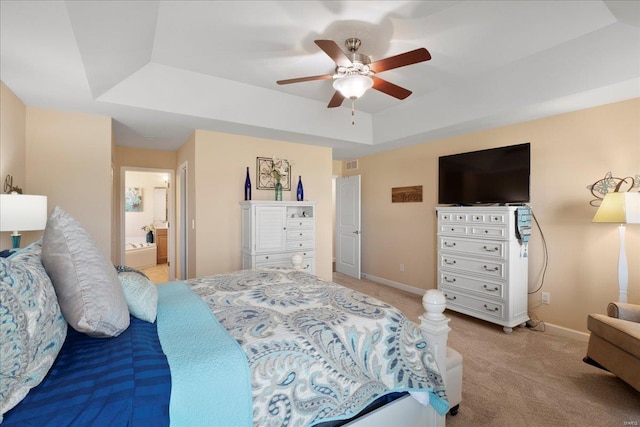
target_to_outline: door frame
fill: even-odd
[[[168,197],[167,208],[168,218],[167,216],[168,226],[168,254],[169,272],[168,281],[175,280],[175,234],[174,230],[175,218],[175,191],[172,191],[175,180],[175,172],[171,169],[150,168],[123,166],[120,167],[120,195],[119,199],[120,206],[119,210],[120,216],[120,264],[125,266],[125,262],[126,251],[125,247],[126,243],[125,239],[126,225],[125,204],[126,172],[143,172],[160,174],[164,174],[168,176],[167,186],[169,191],[167,193]]]

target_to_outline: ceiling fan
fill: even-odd
[[[345,45],[349,53],[345,53],[333,40],[315,40],[315,44],[319,46],[336,64],[335,73],[276,81],[278,85],[282,85],[317,80],[334,79],[333,86],[336,91],[328,104],[328,108],[340,107],[346,97],[353,101],[363,95],[368,89],[372,88],[401,100],[406,98],[413,92],[377,77],[377,73],[429,60],[432,58],[430,54],[424,47],[373,62],[369,56],[357,52],[361,44],[361,40],[357,38],[350,38],[345,41]]]

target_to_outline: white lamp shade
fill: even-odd
[[[47,197],[39,195],[7,194],[0,194],[0,231],[21,231],[42,230],[45,228],[47,220]]]
[[[356,74],[347,75],[334,80],[333,87],[342,94],[345,98],[356,99],[360,97],[369,89],[373,86],[373,79],[367,76]]]
[[[611,192],[606,194],[592,222],[603,222],[624,224],[625,223],[640,223],[640,192]]]

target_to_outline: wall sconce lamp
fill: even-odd
[[[45,228],[47,220],[47,197],[39,195],[28,195],[13,193],[11,194],[0,194],[0,232],[5,231],[13,231],[12,238],[12,244],[13,250],[20,247],[21,234],[17,230],[25,231],[42,230]]]
[[[619,297],[618,302],[627,302],[628,274],[628,269],[625,248],[625,224],[636,223],[640,223],[640,192],[609,192],[605,196],[593,219],[593,222],[612,223],[619,223],[619,232],[620,248],[618,264]]]

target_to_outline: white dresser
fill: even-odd
[[[303,260],[302,267],[304,271],[315,274],[315,202],[249,201],[241,201],[242,215],[242,269],[251,269],[275,266],[292,268],[291,258],[294,253],[301,253]]]
[[[516,236],[516,207],[440,207],[436,208],[438,220],[438,288],[445,294],[448,309],[501,325],[506,333],[510,333],[513,327],[525,323],[529,318],[527,313],[528,293],[528,260],[525,249]]]

